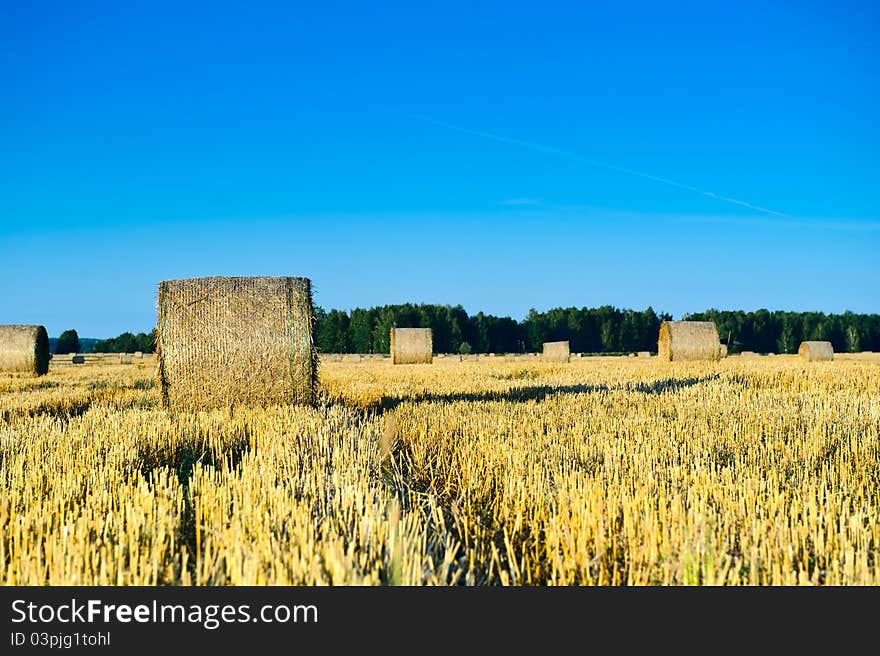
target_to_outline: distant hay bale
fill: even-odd
[[[742,351],[740,355],[744,358],[752,358],[759,357],[757,356],[759,355],[752,351],[748,350],[749,351]]]
[[[649,351],[640,351],[636,354],[638,358],[643,358],[648,359],[646,358],[651,358],[651,352]]]
[[[567,363],[570,359],[570,349],[569,340],[564,341],[548,342],[544,342],[542,346],[542,360],[555,363]]]
[[[710,321],[705,322],[689,321],[663,321],[660,327],[658,341],[658,355],[661,361],[671,361],[718,360],[720,356],[720,342],[715,323]]]
[[[157,332],[158,386],[163,407],[187,410],[209,409],[235,405],[314,404],[316,399],[318,357],[314,342],[314,317],[310,280],[306,278],[280,277],[209,277],[164,281],[159,283]]]
[[[635,358],[636,356],[636,354],[634,353],[630,353],[626,356],[629,358]]]
[[[137,351],[133,353],[134,357],[139,359],[143,359],[144,355],[144,353],[140,351]]]
[[[74,354],[71,356],[71,360],[72,364],[85,364],[85,356],[80,354]]]
[[[49,341],[46,329],[41,325],[16,325],[0,325],[0,371],[11,372],[27,372],[37,376],[44,375],[48,372],[50,356],[49,349]]]
[[[727,345],[723,343],[719,345],[719,357],[722,358],[726,358],[728,355],[728,347]]]
[[[401,328],[391,327],[390,332],[390,348],[392,364],[431,364],[433,356],[432,330],[428,328]]]
[[[124,354],[120,354],[119,358],[120,364],[132,364],[133,360],[133,358],[132,354],[122,353]]]
[[[798,350],[798,354],[801,358],[811,362],[816,361],[832,361],[834,352],[833,347],[830,341],[802,341]]]

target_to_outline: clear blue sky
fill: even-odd
[[[233,3],[0,2],[0,323],[43,323],[53,336],[70,327],[95,338],[152,329],[159,280],[207,275],[306,275],[313,280],[319,305],[344,309],[405,301],[445,303],[521,318],[532,307],[613,305],[681,313],[716,308],[880,312],[880,51],[880,10],[875,2],[610,3]]]

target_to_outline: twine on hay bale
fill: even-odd
[[[235,405],[314,404],[316,400],[318,357],[314,342],[314,317],[310,280],[306,278],[280,277],[210,277],[164,281],[159,284],[157,333],[158,385],[163,407],[188,410],[209,409]]]
[[[569,362],[570,356],[570,349],[569,340],[564,341],[548,342],[544,342],[542,346],[542,360],[548,362],[561,363],[565,363]]]
[[[811,362],[816,361],[832,361],[834,356],[833,346],[830,341],[802,341],[798,350],[798,354],[801,358]]]
[[[718,360],[720,356],[720,345],[718,333],[714,322],[680,321],[663,321],[660,327],[658,341],[658,358],[663,361]]]
[[[390,332],[390,348],[392,364],[431,364],[433,357],[432,329],[428,328],[401,328],[391,327]]]
[[[41,325],[27,325],[15,324],[13,325],[0,325],[0,371],[30,373],[37,376],[44,375],[48,372],[50,356],[49,349],[49,340],[45,327]]]

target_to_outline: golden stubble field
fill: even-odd
[[[672,363],[617,357],[580,358],[563,365],[498,360],[395,366],[382,361],[321,363],[322,403],[317,407],[240,408],[201,413],[172,413],[159,409],[152,362],[54,367],[41,379],[0,373],[0,580],[3,584],[198,585],[276,584],[661,585],[880,584],[880,357],[838,356],[833,363],[805,363],[792,356],[727,359],[717,363]]]

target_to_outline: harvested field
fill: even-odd
[[[580,357],[563,367],[533,358],[436,362],[430,367],[400,368],[386,360],[330,361],[321,367],[318,404],[168,412],[161,408],[154,363],[137,361],[130,365],[95,362],[51,369],[43,378],[0,373],[0,581],[6,584],[228,584],[647,585],[880,585],[878,481],[880,474],[880,355],[845,354],[818,368],[795,356],[682,363],[671,369],[650,358]]]

